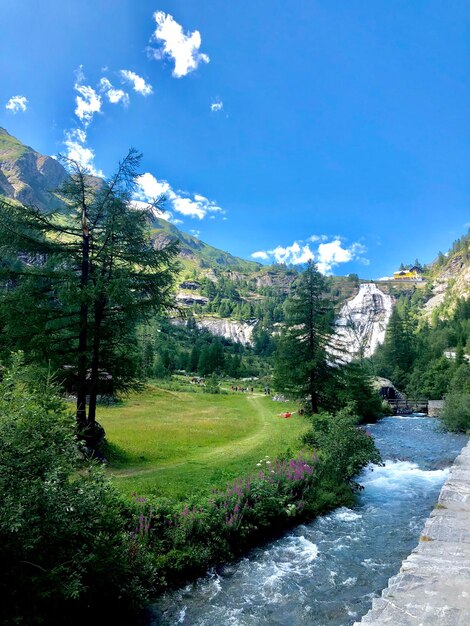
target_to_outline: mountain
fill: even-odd
[[[182,304],[206,303],[210,300],[200,293],[200,284],[206,280],[216,283],[225,280],[243,287],[244,295],[239,295],[239,303],[262,297],[258,290],[274,288],[285,295],[289,290],[290,286],[297,275],[297,271],[281,266],[266,267],[254,261],[246,260],[214,247],[187,233],[180,230],[174,225],[156,216],[152,226],[152,234],[156,246],[171,239],[177,239],[180,244],[180,257],[182,268],[180,276],[181,284],[179,299]],[[44,210],[60,208],[62,204],[53,192],[67,179],[67,172],[60,162],[48,156],[44,156],[11,135],[4,129],[0,127],[0,195],[23,204],[33,204]],[[188,281],[193,281],[189,291],[185,287]],[[222,300],[225,292],[221,290],[219,295]]]
[[[34,204],[42,209],[59,208],[60,202],[52,192],[60,186],[66,178],[67,174],[62,165],[55,159],[40,154],[30,147],[23,144],[4,129],[0,127],[0,193],[23,204]]]
[[[242,273],[253,273],[260,270],[264,267],[256,262],[246,260],[216,248],[200,240],[196,237],[180,230],[173,224],[163,219],[156,217],[154,220],[154,228],[153,230],[155,238],[158,242],[170,239],[177,239],[180,244],[180,257],[182,261],[190,261],[186,265],[196,264],[200,269],[227,269]]]

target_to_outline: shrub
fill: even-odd
[[[324,475],[341,482],[348,481],[369,463],[381,463],[380,454],[375,445],[372,437],[364,430],[356,425],[360,422],[360,417],[354,414],[350,407],[346,407],[334,415],[327,413],[323,413],[312,416],[312,428],[303,438],[303,442],[317,450],[321,461],[320,466]]]
[[[470,432],[470,393],[460,393],[456,391],[451,391],[446,397],[442,417],[445,427],[449,430],[456,432]]]
[[[0,512],[0,587],[2,624],[49,624],[78,621],[82,618],[89,619],[94,612],[106,610],[110,615],[135,610],[145,600],[152,571],[137,537],[127,531],[129,513],[96,464],[84,463],[74,436],[74,420],[64,409],[51,384],[31,377],[23,366],[20,355],[14,358],[12,367],[5,371],[0,387],[0,498],[2,505]]]

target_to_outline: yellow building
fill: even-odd
[[[399,281],[422,281],[423,279],[422,274],[422,270],[416,266],[411,267],[411,268],[394,272],[393,279]]]

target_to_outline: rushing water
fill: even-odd
[[[389,577],[397,572],[402,561],[417,543],[424,522],[435,502],[452,462],[466,442],[465,436],[442,433],[436,419],[411,416],[388,418],[368,427],[381,451],[385,467],[372,467],[364,471],[358,479],[364,488],[354,509],[341,508],[306,525],[300,526],[283,537],[249,553],[247,557],[163,598],[157,608],[156,624],[195,626],[323,626],[351,624],[367,612],[373,599],[386,585]]]

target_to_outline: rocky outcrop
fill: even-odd
[[[252,344],[252,334],[258,320],[252,320],[244,322],[226,319],[210,318],[201,318],[196,320],[197,326],[200,328],[204,328],[216,336],[223,337],[232,341],[244,345]]]
[[[358,356],[368,357],[372,355],[379,344],[383,343],[385,336],[385,331],[393,309],[393,297],[383,292],[372,282],[360,285],[358,294],[343,306],[336,322],[336,332],[334,338],[332,351],[340,360],[349,361]]]
[[[289,270],[273,268],[269,270],[264,270],[253,277],[255,282],[256,288],[271,287],[277,288],[285,292],[289,291],[293,283],[299,275],[295,270]]]
[[[457,254],[449,263],[443,272],[436,277],[432,296],[426,303],[424,309],[427,315],[431,314],[434,309],[442,304],[447,300],[450,304],[450,309],[445,313],[449,314],[453,309],[452,302],[454,305],[458,298],[470,298],[470,263],[465,259],[463,254]]]
[[[228,319],[207,317],[194,318],[198,328],[207,330],[215,336],[222,337],[230,340],[235,343],[239,343],[246,346],[252,344],[252,334],[258,320],[238,321]],[[187,323],[183,318],[173,318],[172,323],[179,325],[183,325]]]
[[[400,572],[390,580],[381,597],[373,600],[372,609],[355,625],[364,624],[379,626],[454,626],[470,624],[470,442],[457,458],[440,493],[438,504],[425,524],[419,544],[402,564]]]
[[[178,303],[185,306],[200,305],[204,305],[210,302],[208,298],[195,293],[189,293],[179,292],[176,297]]]

